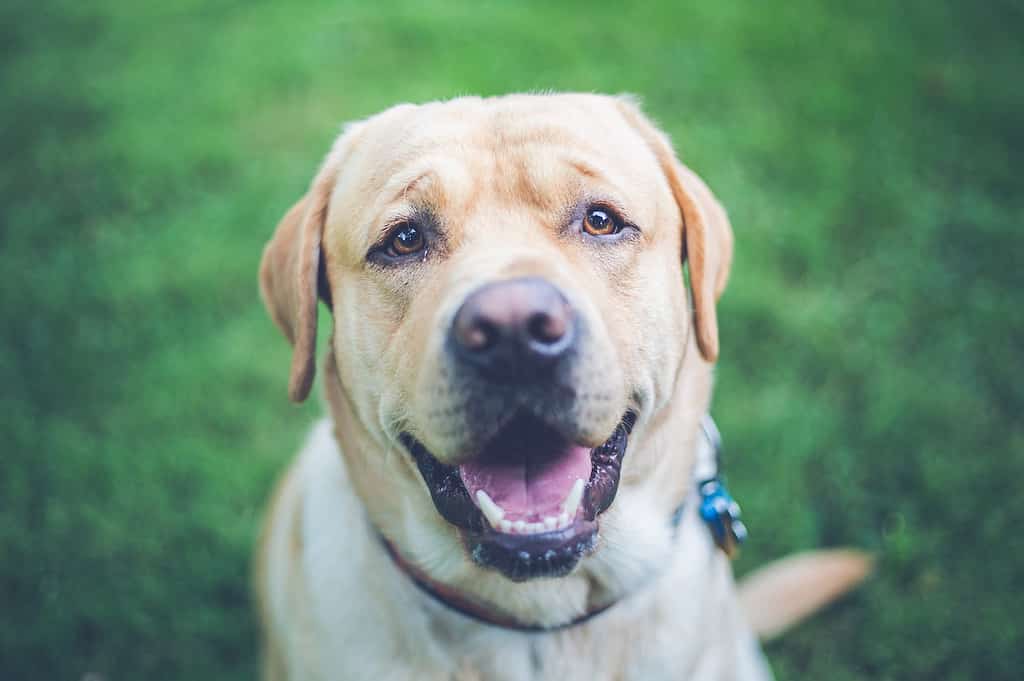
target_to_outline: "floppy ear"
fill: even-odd
[[[273,236],[264,249],[259,275],[261,295],[273,320],[293,346],[288,393],[293,402],[303,402],[309,394],[315,373],[318,295],[330,306],[330,291],[327,283],[321,248],[322,237],[331,193],[337,177],[338,156],[337,149],[329,155],[306,195],[289,210],[278,225]]]
[[[683,229],[683,247],[681,258],[688,264],[694,303],[694,320],[700,352],[706,361],[715,362],[719,352],[718,330],[715,304],[725,289],[733,254],[733,235],[726,213],[705,183],[694,173],[677,159],[667,136],[653,125],[630,98],[619,98],[618,103],[623,116],[641,136],[654,154],[667,180],[680,211]]]

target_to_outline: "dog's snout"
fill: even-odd
[[[534,377],[536,371],[551,368],[574,344],[576,333],[575,312],[563,295],[554,285],[541,278],[520,278],[487,284],[470,294],[457,312],[451,330],[451,337],[457,358],[472,365],[491,379],[509,380]]]

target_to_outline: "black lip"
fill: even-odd
[[[562,530],[532,535],[512,535],[496,532],[488,526],[482,533],[463,535],[463,542],[473,560],[480,565],[496,570],[511,580],[518,582],[541,577],[551,578],[564,576],[573,570],[582,557],[592,551],[596,543],[598,524],[596,520],[579,519],[572,525]]]
[[[471,558],[480,565],[497,571],[516,582],[538,577],[558,577],[569,573],[584,555],[593,550],[596,542],[599,515],[610,507],[617,493],[622,463],[637,415],[632,411],[627,411],[609,439],[591,451],[592,473],[585,490],[581,514],[574,524],[561,530],[530,535],[512,535],[495,531],[472,500],[460,477],[457,466],[450,466],[439,461],[417,440],[407,433],[402,433],[400,439],[412,456],[427,486],[436,509],[443,518],[460,529],[463,542]]]

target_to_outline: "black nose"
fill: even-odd
[[[576,322],[574,310],[556,287],[541,278],[520,278],[487,284],[470,294],[457,312],[450,333],[455,353],[460,360],[475,367],[488,378],[499,380],[533,380],[542,372],[551,368],[573,347],[576,334]]]

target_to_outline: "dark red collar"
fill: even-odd
[[[618,601],[612,601],[590,609],[569,621],[551,626],[524,623],[508,615],[497,612],[490,607],[470,599],[453,587],[434,580],[423,571],[403,558],[389,541],[381,537],[381,541],[393,562],[402,572],[406,574],[419,589],[446,607],[466,617],[488,625],[526,633],[546,633],[570,628],[583,623],[604,612]]]

